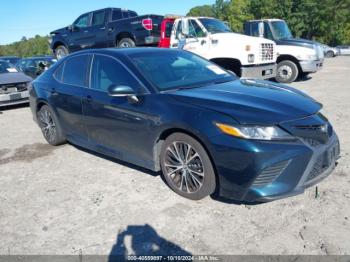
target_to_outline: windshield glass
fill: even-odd
[[[193,54],[188,52],[171,50],[170,51],[160,51],[136,53],[130,54],[129,57],[135,65],[144,76],[147,79],[160,91],[164,91],[183,88],[195,88],[217,83],[232,81],[236,79],[233,75],[222,69],[216,65]]]
[[[213,34],[217,33],[221,33],[232,32],[228,26],[223,22],[219,20],[215,19],[204,18],[200,18],[199,20],[207,30],[209,32]]]
[[[18,72],[16,68],[11,64],[5,61],[0,61],[0,71],[1,75],[3,73],[13,73]]]
[[[284,39],[293,38],[293,37],[289,29],[287,24],[283,21],[272,21],[271,24],[272,30],[275,37],[275,39],[279,40]]]

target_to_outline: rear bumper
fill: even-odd
[[[316,72],[321,69],[322,69],[323,65],[323,59],[321,60],[316,60],[300,61],[300,65],[303,72],[308,73],[312,73]]]
[[[0,94],[0,107],[1,107],[20,104],[27,103],[29,102],[29,95],[28,91],[24,91],[20,92],[16,92],[8,94]]]
[[[241,77],[244,78],[264,79],[268,79],[273,78],[276,76],[277,64],[275,63],[271,63],[273,64],[262,65],[246,66],[242,66],[241,71]]]
[[[146,45],[158,45],[159,41],[160,41],[160,37],[154,36],[146,36],[144,40]]]

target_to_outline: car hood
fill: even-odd
[[[322,107],[322,105],[300,91],[290,87],[283,85],[261,80],[238,80],[230,82],[198,88],[178,90],[170,93],[174,98],[185,103],[191,104],[222,113],[230,116],[241,124],[277,124],[286,121],[298,119],[317,113]]]
[[[64,33],[68,31],[68,27],[63,27],[65,28],[62,28],[55,30],[49,33],[52,35],[59,34],[60,34]]]
[[[299,38],[284,38],[286,39],[277,40],[276,43],[279,44],[290,45],[301,46],[305,47],[314,48],[314,45],[318,44],[317,42],[305,39]]]
[[[4,73],[0,74],[0,85],[18,83],[28,82],[32,81],[32,78],[28,76],[21,72],[16,72],[18,73]]]

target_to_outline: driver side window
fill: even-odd
[[[118,61],[110,57],[101,55],[95,55],[93,61],[92,72],[91,87],[96,90],[107,92],[108,88],[112,85],[121,86],[128,86],[132,88],[136,92],[140,92],[141,88],[140,84]]]
[[[90,14],[85,14],[80,17],[75,21],[74,25],[79,28],[84,28],[89,26],[89,22]]]
[[[198,37],[196,38],[200,37],[204,37],[206,36],[203,30],[202,29],[195,20],[189,20],[189,35],[191,36]]]

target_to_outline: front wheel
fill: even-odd
[[[330,58],[335,56],[334,52],[332,51],[328,51],[325,55],[325,57]]]
[[[216,184],[216,178],[213,166],[209,157],[206,151],[198,141],[190,136],[182,133],[174,133],[165,140],[163,144],[160,157],[162,172],[165,179],[170,188],[178,194],[186,198],[194,200],[199,200],[215,192]]]
[[[65,46],[61,45],[57,47],[56,48],[54,51],[55,56],[57,59],[58,60],[62,59],[63,58],[69,54],[69,52],[67,48]]]
[[[280,83],[290,83],[294,81],[295,81],[298,76],[299,72],[298,67],[293,61],[287,60],[285,60],[278,63],[277,68],[276,81]]]

